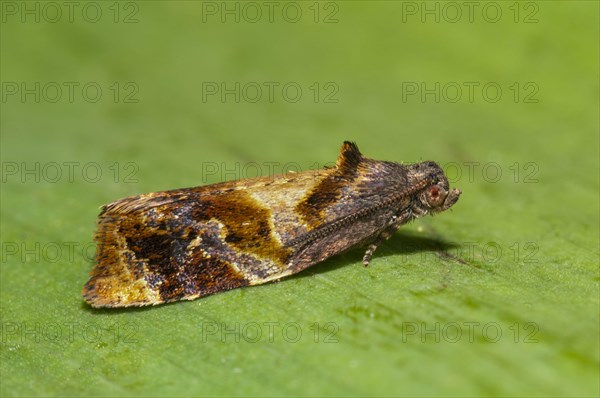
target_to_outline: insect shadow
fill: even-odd
[[[404,233],[397,233],[377,249],[368,267],[377,267],[377,259],[388,257],[397,257],[401,263],[406,260],[400,260],[402,256],[406,256],[418,253],[431,253],[431,255],[436,255],[443,260],[459,262],[465,264],[463,260],[449,253],[450,250],[460,248],[458,244],[441,240]],[[366,246],[353,249],[331,258],[307,270],[283,279],[280,281],[291,279],[307,277],[318,274],[322,274],[333,271],[337,269],[361,262]]]

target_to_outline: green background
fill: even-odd
[[[475,2],[472,18],[463,3],[360,1],[274,3],[271,22],[266,4],[258,2],[262,15],[244,3],[173,1],[75,3],[72,18],[60,1],[61,16],[45,2],[2,2],[1,49],[2,110],[1,271],[1,394],[6,396],[187,395],[220,396],[411,396],[415,395],[592,396],[599,395],[599,52],[599,7],[596,1]],[[95,219],[101,205],[128,195],[215,182],[294,168],[306,169],[334,161],[343,140],[356,141],[364,154],[377,159],[409,162],[432,159],[442,164],[463,195],[452,211],[409,224],[379,249],[367,269],[361,265],[362,250],[347,252],[284,281],[148,309],[93,310],[82,303],[80,291],[93,264]],[[209,94],[205,89],[222,85],[240,94]],[[275,87],[270,99],[267,84]]]

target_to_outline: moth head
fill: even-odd
[[[430,161],[414,165],[413,174],[414,181],[423,181],[426,185],[424,189],[418,194],[418,207],[422,212],[431,213],[440,212],[448,209],[454,205],[458,200],[461,192],[458,188],[450,189],[448,180],[440,166],[434,162]]]

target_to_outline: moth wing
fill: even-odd
[[[125,198],[104,207],[98,219],[96,264],[82,292],[84,299],[93,307],[113,307],[154,305],[177,300],[189,300],[238,287],[263,283],[290,274],[286,264],[293,249],[284,247],[280,236],[274,230],[272,212],[285,212],[282,206],[286,199],[276,200],[268,192],[285,192],[290,195],[310,179],[306,176],[298,175],[290,178],[284,177],[248,180],[187,189],[160,192]]]

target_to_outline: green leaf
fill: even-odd
[[[477,3],[472,10],[460,2],[276,2],[270,19],[268,6],[261,3],[155,2],[98,2],[76,5],[71,18],[67,4],[36,2],[3,2],[0,42],[2,50],[1,154],[2,158],[0,304],[1,310],[0,393],[8,396],[599,396],[599,150],[598,3],[579,1]],[[409,224],[377,250],[368,268],[361,266],[362,249],[348,252],[279,282],[217,294],[199,300],[140,309],[92,310],[79,295],[93,265],[95,219],[101,205],[129,195],[321,166],[334,162],[343,140],[354,140],[368,158],[409,162],[431,159],[440,163],[463,194],[451,211]]]

